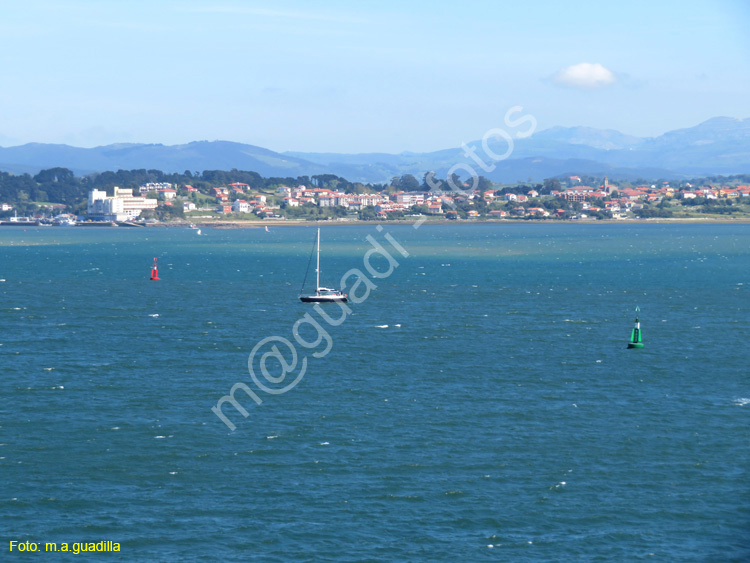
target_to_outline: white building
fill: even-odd
[[[424,204],[425,200],[425,194],[418,192],[411,192],[407,193],[403,193],[396,194],[392,198],[398,203],[410,207],[414,205],[420,205]]]
[[[235,200],[232,205],[232,211],[236,213],[249,213],[252,211],[252,207],[247,201],[243,200]]]
[[[114,189],[114,196],[111,197],[107,196],[106,191],[96,189],[89,192],[88,203],[88,215],[90,219],[109,221],[125,221],[135,219],[145,210],[151,210],[155,209],[158,203],[156,199],[150,199],[143,197],[133,196],[132,189],[123,189],[116,187]]]
[[[107,196],[106,191],[95,189],[89,192],[87,213],[90,219],[107,221],[124,220],[124,209],[122,199]]]
[[[362,194],[355,196],[362,206],[373,206],[386,199],[378,194]]]
[[[141,194],[146,193],[152,191],[160,191],[164,189],[172,189],[174,186],[170,183],[156,183],[150,182],[143,185],[139,186],[138,191]]]

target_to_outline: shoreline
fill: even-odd
[[[733,218],[693,217],[691,218],[663,218],[608,220],[585,220],[521,219],[517,220],[495,219],[452,220],[436,218],[427,219],[421,225],[451,225],[464,226],[475,225],[520,226],[529,224],[568,225],[603,225],[658,224],[667,225],[690,224],[704,224],[708,225],[725,224],[750,224],[750,217]],[[225,229],[263,229],[267,227],[276,228],[280,227],[323,226],[337,227],[379,225],[401,225],[408,226],[413,225],[415,221],[399,220],[380,220],[364,221],[360,220],[344,221],[314,220],[315,221],[301,220],[252,221],[235,220],[223,221],[207,220],[203,222],[192,221],[150,224],[143,226],[147,228],[188,228],[191,223],[200,228]],[[90,223],[85,226],[92,228],[118,228],[109,224],[96,225]],[[0,225],[0,230],[4,227],[12,227],[15,231],[19,225]],[[29,228],[43,228],[36,225],[23,225],[24,229]]]
[[[460,220],[438,219],[427,219],[422,225],[504,225],[542,224],[569,225],[666,224],[750,224],[750,217],[736,218],[693,217],[695,218],[661,218],[614,220],[550,220],[541,219],[519,220],[495,219]],[[258,228],[262,229],[266,227],[324,226],[358,226],[374,224],[385,225],[412,225],[413,221],[402,220],[344,221],[330,221],[326,220],[318,221],[296,220],[266,221],[209,221],[202,222],[195,221],[192,223],[203,228],[226,229]],[[148,225],[155,227],[186,227],[189,223],[170,224]]]

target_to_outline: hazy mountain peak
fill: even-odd
[[[537,140],[545,140],[561,142],[577,145],[584,145],[605,150],[614,150],[628,148],[638,145],[643,142],[643,138],[627,135],[615,130],[607,129],[598,129],[584,126],[570,127],[556,126],[536,133],[531,138]]]
[[[733,126],[745,124],[750,126],[750,118],[738,118],[723,116],[718,116],[716,117],[710,118],[696,126],[696,128],[707,126]]]
[[[716,117],[707,120],[693,127],[680,129],[667,132],[653,140],[651,144],[655,146],[677,148],[692,147],[717,143],[726,144],[732,144],[738,142],[750,142],[750,118],[743,119],[727,117]]]

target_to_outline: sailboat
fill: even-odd
[[[314,294],[310,295],[300,295],[299,299],[303,302],[347,302],[347,295],[338,290],[320,286],[320,227],[317,230],[317,253],[316,276],[316,289]],[[307,272],[303,284],[303,289],[307,276]],[[309,263],[308,265],[308,272],[309,270]]]
[[[641,332],[639,319],[638,314],[640,310],[639,307],[636,307],[636,316],[634,324],[634,328],[632,329],[631,338],[627,346],[629,349],[638,348],[643,348],[644,346]]]

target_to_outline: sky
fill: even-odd
[[[750,118],[750,2],[739,0],[642,1],[612,2],[565,1],[353,1],[129,0],[0,0],[0,147],[36,142],[88,147],[118,143],[180,144],[201,140],[228,140],[280,151],[329,152],[421,152],[450,148],[481,137],[489,130],[506,127],[503,118],[510,107],[520,106],[537,121],[537,131],[555,126],[587,126],[639,136],[656,136],[670,130],[689,127],[716,116]]]

